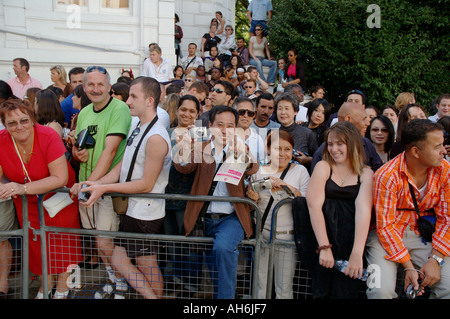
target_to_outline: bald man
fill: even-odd
[[[367,129],[370,123],[370,119],[368,118],[363,105],[358,103],[350,102],[344,102],[340,108],[338,112],[338,121],[345,121],[354,124],[361,133],[361,137],[363,140],[363,144],[366,155],[365,164],[370,167],[375,172],[383,163],[371,141],[364,137]],[[322,158],[322,154],[324,146],[324,142],[316,151],[313,156],[311,167],[311,174],[317,162],[319,162]]]
[[[367,128],[370,124],[370,119],[367,115],[365,111],[364,105],[358,103],[352,102],[345,102],[341,107],[338,112],[338,121],[344,121],[349,122],[355,125],[361,133],[362,136],[365,136]]]

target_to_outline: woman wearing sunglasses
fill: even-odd
[[[395,138],[395,130],[393,125],[391,121],[387,116],[379,115],[371,120],[370,124],[366,132],[366,138],[369,138],[372,142],[378,154],[383,162],[384,163],[391,159],[389,154],[391,147],[394,142]]]
[[[257,35],[251,37],[249,43],[250,65],[254,65],[262,79],[272,85],[275,83],[276,77],[277,63],[273,59],[272,61],[267,39],[263,33],[263,29],[261,25],[257,25],[255,28],[255,34]],[[263,71],[263,66],[270,67],[267,81]],[[267,56],[267,59],[264,57]]]

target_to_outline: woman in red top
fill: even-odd
[[[51,128],[37,124],[31,107],[20,100],[8,100],[0,105],[0,118],[6,129],[0,131],[0,180],[4,175],[10,182],[0,184],[0,198],[8,198],[13,196],[20,224],[23,228],[22,203],[21,195],[26,194],[28,202],[28,217],[31,227],[29,231],[29,261],[30,271],[37,275],[42,275],[40,236],[34,236],[31,229],[39,229],[38,198],[37,194],[43,194],[57,188],[65,186],[71,187],[75,180],[75,175],[65,156],[66,150],[60,136]],[[47,247],[49,271],[49,288],[53,287],[53,280],[57,279],[55,298],[66,298],[69,291],[66,283],[70,272],[69,266],[78,263],[81,258],[81,243],[75,235],[59,234],[48,234]],[[60,211],[52,219],[45,210],[45,224],[49,226],[73,228],[80,228],[77,204],[75,200],[73,203]],[[42,299],[42,285],[37,297]],[[44,200],[53,195],[48,194]]]

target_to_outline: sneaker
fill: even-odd
[[[95,292],[94,299],[110,299],[111,297],[114,292],[114,287],[112,283],[109,282],[103,286],[101,291],[99,291]]]
[[[128,291],[129,287],[127,281],[125,279],[121,278],[122,279],[116,279],[115,282],[115,287],[116,291],[124,292]]]

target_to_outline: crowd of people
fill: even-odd
[[[297,249],[300,259],[311,272],[313,297],[318,298],[356,298],[364,269],[375,264],[379,269],[367,286],[367,298],[396,298],[396,275],[399,264],[405,269],[405,289],[411,284],[418,297],[431,287],[431,298],[450,298],[450,214],[450,165],[445,157],[449,149],[450,94],[441,94],[433,104],[436,112],[431,117],[412,95],[402,93],[394,104],[382,108],[366,105],[366,95],[358,89],[350,91],[336,113],[332,113],[324,86],[309,88],[312,99],[304,103],[306,88],[303,68],[294,49],[288,51],[287,59],[280,59],[278,72],[263,33],[268,31],[267,24],[249,8],[249,16],[252,20],[249,48],[242,37],[234,44],[233,27],[225,24],[219,11],[199,46],[190,42],[186,58],[179,49],[181,63],[174,68],[157,43],[149,44],[150,55],[143,63],[142,75],[136,77],[126,69],[114,85],[107,70],[101,66],[71,69],[67,79],[63,65],[50,68],[53,84],[45,89],[29,75],[30,64],[22,57],[12,61],[16,77],[0,83],[0,178],[0,231],[23,227],[21,195],[27,195],[31,227],[38,230],[37,195],[48,193],[44,201],[46,226],[186,236],[205,236],[214,238],[212,248],[202,251],[169,246],[175,275],[189,297],[200,289],[199,274],[203,260],[209,267],[215,298],[235,298],[240,242],[259,231],[265,241],[273,235],[286,240],[303,239]],[[79,264],[90,269],[103,262],[109,280],[94,296],[100,299],[112,294],[119,299],[130,286],[145,298],[161,298],[165,282],[158,264],[158,246],[152,241],[95,236],[94,253],[85,257],[79,238],[61,234],[57,245],[50,245],[51,266],[48,287],[57,287],[53,298],[66,298],[70,289],[66,285],[68,265]],[[293,280],[297,261],[294,249],[275,250],[274,276],[276,298],[293,298]],[[255,211],[246,203],[222,201],[169,200],[132,196],[147,193],[183,194],[249,198],[256,203],[261,214],[261,229],[255,229]],[[0,295],[7,298],[9,269],[12,249],[7,237],[0,237]],[[262,248],[260,259],[258,298],[265,297],[269,249]],[[30,243],[30,271],[42,275],[40,240]],[[58,195],[48,192],[64,186],[71,188],[63,208],[56,209],[46,202]],[[284,206],[278,211],[276,229],[272,229],[272,209],[284,198],[294,198],[293,203]],[[432,235],[426,237],[420,223],[424,216],[434,217]],[[342,273],[334,267],[339,259],[349,263]],[[123,193],[131,196],[113,198],[107,193]],[[265,65],[271,70],[266,81],[262,69]],[[182,28],[177,28],[177,46],[182,38]],[[43,298],[42,286],[36,298]]]

